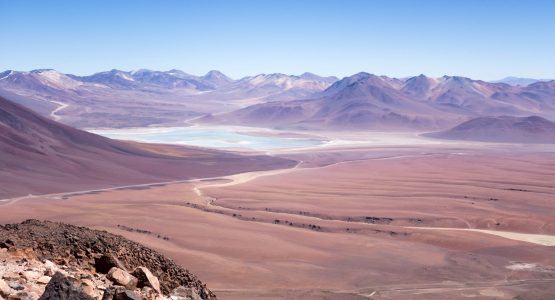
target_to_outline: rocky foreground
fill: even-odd
[[[151,300],[175,299],[183,300],[216,299],[215,295],[199,280],[191,273],[155,251],[117,235],[82,227],[45,221],[29,220],[19,224],[0,225],[0,299],[27,300],[69,299],[136,300],[144,299]]]

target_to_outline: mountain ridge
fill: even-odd
[[[490,117],[480,117],[462,123],[448,130],[444,131],[425,134],[425,136],[442,139],[493,142],[522,143],[555,143],[555,123],[543,118],[536,116],[520,117],[506,116]]]
[[[399,79],[362,72],[339,79],[332,76],[323,77],[307,72],[300,75],[289,75],[278,73],[254,75],[235,80],[214,69],[201,76],[191,75],[179,70],[157,71],[142,69],[131,71],[112,70],[85,76],[66,75],[50,69],[40,69],[27,72],[6,71],[0,74],[0,95],[6,95],[41,112],[50,110],[50,115],[55,114],[55,119],[77,127],[141,127],[153,125],[166,125],[177,126],[190,119],[206,123],[304,129],[333,130],[409,130],[413,131],[446,129],[463,121],[482,116],[511,115],[516,116],[537,115],[554,120],[555,114],[555,81],[538,81],[525,86],[515,86],[504,83],[494,83],[461,76],[445,76],[434,78],[423,75]],[[136,112],[134,118],[128,118],[129,111]]]
[[[321,92],[308,99],[255,104],[230,113],[206,117],[200,120],[208,123],[248,125],[253,124],[282,128],[330,130],[340,129],[379,130],[406,130],[417,131],[447,128],[474,117],[490,115],[514,115],[518,116],[543,113],[555,118],[555,81],[535,83],[525,87],[516,87],[501,83],[496,84],[459,76],[445,76],[438,78],[431,78],[421,75],[403,80],[361,72],[337,81]]]
[[[0,73],[0,94],[54,119],[76,127],[84,128],[129,127],[141,127],[153,125],[170,125],[175,126],[187,120],[209,113],[219,113],[236,109],[250,104],[278,100],[289,100],[307,97],[326,88],[335,78],[323,77],[313,74],[292,75],[278,74],[261,74],[234,80],[219,71],[213,70],[201,76],[192,75],[176,69],[165,71],[153,71],[144,69],[125,71],[115,69],[84,76],[65,74],[52,70],[37,69],[29,72],[7,71]],[[133,112],[134,117],[129,119],[129,112]]]

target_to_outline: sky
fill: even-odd
[[[24,71],[43,68],[52,68],[64,73],[86,75],[111,69],[132,70],[143,68],[157,70],[179,69],[189,73],[199,75],[215,68],[234,78],[263,73],[300,74],[307,71],[322,75],[348,76],[361,71],[395,77],[404,77],[422,74],[430,76],[457,75],[486,80],[514,76],[547,79],[555,78],[555,1],[471,0],[302,0],[256,1],[180,0],[148,1],[134,0],[88,1],[0,0],[0,70],[14,69]]]

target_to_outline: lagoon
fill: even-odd
[[[236,149],[269,150],[281,149],[302,148],[324,144],[325,140],[314,137],[290,137],[278,136],[271,131],[267,131],[263,129],[255,128],[232,126],[234,127],[220,126],[191,126],[189,127],[155,127],[124,129],[98,129],[89,131],[109,138],[123,140],[130,140],[142,142],[185,145],[223,149]]]

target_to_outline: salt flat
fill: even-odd
[[[110,138],[143,142],[173,144],[225,149],[239,149],[262,150],[276,149],[299,148],[314,146],[323,144],[326,141],[318,137],[300,136],[294,137],[286,136],[272,135],[272,131],[263,132],[255,135],[252,134],[253,129],[248,127],[206,126],[191,126],[189,127],[155,127],[147,128],[91,130],[91,132],[105,136]],[[255,129],[259,132],[263,129]]]

